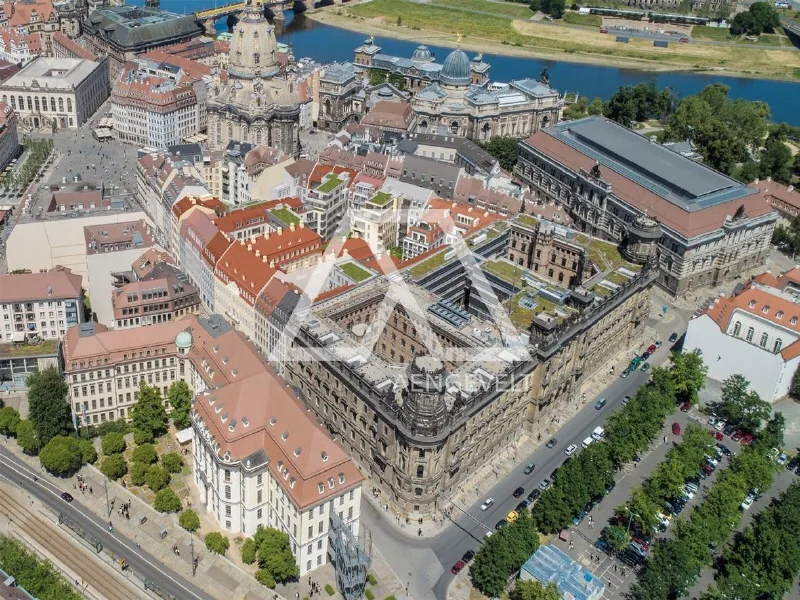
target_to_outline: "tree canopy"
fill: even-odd
[[[158,437],[166,433],[168,420],[163,401],[156,388],[149,386],[142,382],[139,387],[137,401],[131,409],[130,413],[135,431],[149,432],[154,437]]]
[[[117,480],[124,476],[127,472],[127,464],[122,454],[114,454],[105,457],[101,463],[100,470],[109,480]]]
[[[23,543],[12,537],[2,535],[0,539],[0,567],[7,573],[15,578],[18,585],[24,588],[27,592],[40,600],[80,600],[83,596],[74,587],[71,582],[66,581],[49,561],[42,559],[27,550]]]
[[[62,376],[54,366],[32,374],[28,378],[28,385],[29,417],[34,426],[37,435],[42,447],[48,443],[55,436],[67,435],[74,431],[70,406],[68,402],[68,388]]]
[[[61,476],[73,473],[79,469],[83,464],[83,456],[79,442],[76,438],[65,436],[55,436],[41,449],[39,456],[42,466],[49,472]]]
[[[674,383],[677,399],[682,402],[698,403],[698,392],[705,387],[705,378],[709,369],[704,363],[699,351],[689,352],[680,352],[672,351],[670,373]]]
[[[516,138],[510,137],[495,137],[486,142],[479,142],[478,145],[484,149],[498,161],[502,169],[511,172],[517,162],[518,150],[518,143]]]
[[[513,591],[511,595],[511,600],[560,600],[561,596],[557,586],[552,581],[545,585],[534,579],[524,581],[522,580],[517,580]]]
[[[298,576],[299,574],[294,555],[291,550],[291,545],[287,534],[272,528],[266,528],[259,525],[253,539],[257,548],[257,559],[260,569],[265,570],[278,582],[285,582]]]
[[[175,452],[164,454],[161,458],[161,464],[168,472],[173,473],[178,473],[181,471],[183,464],[183,460],[179,454]]]
[[[152,491],[157,492],[167,487],[171,480],[171,475],[168,470],[157,465],[152,465],[148,468],[145,480],[148,486]]]
[[[150,444],[142,444],[133,450],[131,457],[132,461],[149,465],[157,462],[158,458],[154,445]]]
[[[217,554],[224,555],[229,547],[230,545],[228,538],[219,532],[210,532],[205,539],[205,545],[209,551]]]
[[[674,92],[668,88],[658,91],[654,81],[647,83],[640,83],[634,86],[622,86],[611,96],[605,104],[603,114],[607,117],[626,127],[631,127],[634,122],[655,118],[663,119],[674,111],[676,102]]]
[[[105,455],[120,454],[124,452],[126,448],[126,444],[123,434],[116,432],[111,432],[104,435],[101,439],[101,444],[102,450]]]
[[[190,426],[190,420],[189,416],[191,408],[192,392],[188,385],[185,381],[176,381],[170,386],[167,396],[171,407],[171,411],[170,415],[177,429],[184,429]]]
[[[762,1],[751,4],[747,11],[737,13],[730,25],[730,31],[732,35],[747,35],[756,36],[765,33],[773,33],[780,25],[780,17],[777,11],[771,3]]]
[[[165,488],[158,491],[155,496],[153,507],[156,511],[164,513],[179,512],[182,507],[181,501],[172,489],[168,488]]]
[[[35,455],[39,449],[39,441],[37,438],[33,423],[28,419],[23,419],[17,425],[16,432],[17,442],[23,451],[27,454]]]
[[[197,513],[192,509],[184,509],[179,516],[179,525],[186,530],[193,533],[199,529],[201,524]]]
[[[0,409],[0,431],[3,435],[12,436],[16,435],[17,427],[21,420],[18,411],[12,407],[6,406]]]
[[[727,422],[737,426],[747,432],[754,434],[761,428],[762,423],[767,421],[771,414],[771,407],[769,403],[762,400],[756,392],[749,390],[750,382],[740,374],[735,374],[726,379],[723,383],[721,391],[721,400],[717,411]]]

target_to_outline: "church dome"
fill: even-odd
[[[448,55],[443,64],[440,74],[440,81],[445,84],[454,85],[468,85],[471,81],[471,70],[470,61],[467,55],[461,49],[456,49]]]
[[[263,13],[263,7],[260,0],[249,0],[245,9],[239,16],[239,21],[234,28],[230,44],[230,65],[228,71],[233,78],[254,79],[258,77],[272,77],[278,73],[277,60],[277,43],[274,32],[274,28],[268,22]]]
[[[415,62],[432,62],[433,58],[432,54],[426,45],[419,45],[416,49],[411,59]]]

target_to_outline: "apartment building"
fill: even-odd
[[[17,125],[18,117],[14,110],[8,105],[0,103],[0,170],[4,170],[8,166],[10,162],[20,154],[22,150],[19,141]]]
[[[346,211],[348,203],[348,189],[356,174],[350,170],[337,167],[326,167],[320,165],[314,169],[311,175],[308,187],[303,198],[305,213],[304,219],[307,225],[318,233],[324,241],[329,241],[335,233]]]
[[[208,312],[216,312],[216,279],[215,270],[220,258],[232,243],[225,235],[218,230],[208,215],[200,212],[193,212],[182,225],[182,234],[179,249],[182,267],[190,282],[197,288],[203,305]]]
[[[41,39],[38,34],[29,34],[14,27],[10,26],[4,26],[0,28],[0,59],[19,65],[23,67],[37,57],[42,53]]]
[[[64,336],[69,328],[83,321],[83,302],[82,277],[63,267],[56,267],[46,272],[0,275],[0,312],[2,324],[2,341],[7,342],[23,342],[35,339],[46,339],[57,340]]]
[[[168,247],[172,249],[174,257],[177,261],[179,267],[182,263],[182,254],[180,250],[182,240],[181,239],[183,224],[188,217],[195,212],[201,212],[213,218],[222,215],[224,211],[224,205],[217,198],[206,196],[200,197],[191,195],[187,195],[182,198],[172,206],[171,212],[171,221],[170,240]]]
[[[398,246],[401,221],[401,214],[402,198],[394,197],[389,193],[381,191],[372,196],[369,200],[364,203],[363,207],[353,212],[351,219],[352,232],[366,241],[373,253],[384,253]]]

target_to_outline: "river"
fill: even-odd
[[[621,86],[654,80],[659,88],[670,86],[681,97],[697,93],[708,84],[720,82],[730,86],[730,97],[764,101],[769,104],[774,121],[800,126],[800,82],[777,81],[709,75],[684,72],[662,72],[656,73],[616,67],[507,56],[485,55],[483,59],[491,64],[490,76],[493,81],[506,81],[528,77],[538,78],[543,68],[547,67],[552,85],[561,92],[573,91],[591,98],[597,96],[606,99]],[[363,34],[316,23],[302,15],[295,16],[291,11],[287,11],[285,24],[279,37],[279,41],[292,44],[296,58],[309,57],[319,62],[348,61],[353,60],[353,50],[365,40]],[[182,13],[215,6],[214,0],[161,0],[162,9]],[[411,56],[417,44],[413,42],[379,37],[375,42],[382,47],[384,53],[407,57]],[[442,61],[452,49],[429,45],[437,60]],[[217,22],[218,31],[226,31],[225,18]],[[217,0],[217,5],[226,4],[227,0]],[[144,0],[135,0],[132,4],[142,4]]]

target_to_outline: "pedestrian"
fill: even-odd
[[[614,564],[614,573],[617,573],[617,566],[618,565]]]
[[[621,576],[624,578],[626,575],[626,571],[624,567],[622,567],[621,572]]]
[[[664,444],[667,444],[667,436],[664,436]]]
[[[93,490],[91,486],[89,488],[90,494],[93,494]]]

